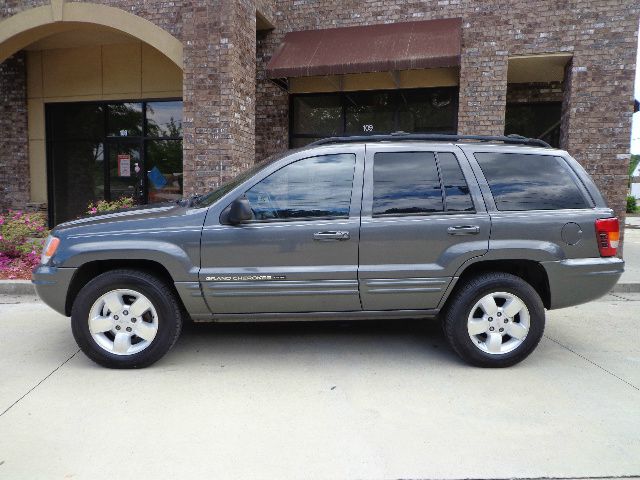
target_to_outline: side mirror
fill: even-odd
[[[242,196],[233,201],[230,205],[228,214],[227,219],[228,223],[232,225],[237,225],[248,221],[254,219],[254,217],[249,200],[244,196]]]

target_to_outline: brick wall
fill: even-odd
[[[24,208],[29,201],[30,191],[28,145],[25,54],[17,54],[0,64],[0,211],[4,211],[10,208],[17,209]]]
[[[382,2],[378,0],[276,0],[275,14],[276,30],[261,37],[258,42],[256,121],[257,157],[262,158],[286,146],[288,130],[288,96],[265,79],[264,68],[287,31],[455,17],[463,17],[463,32],[458,129],[460,133],[502,134],[504,130],[504,110],[508,95],[523,100],[521,93],[507,87],[507,56],[567,52],[574,54],[569,80],[565,79],[565,106],[563,118],[563,144],[588,170],[617,214],[624,216],[635,60],[636,42],[640,4],[633,0],[605,0],[597,2],[585,0],[478,1],[470,0],[399,0]],[[558,92],[544,92],[556,98]],[[533,98],[542,98],[539,91]]]
[[[184,85],[184,116],[183,120],[185,193],[204,192],[229,180],[253,163],[255,148],[255,113],[254,109],[255,87],[255,2],[248,0],[226,1],[215,2],[202,1],[191,11],[185,14]]]
[[[184,163],[186,192],[202,191],[226,181],[257,158],[261,159],[286,147],[288,142],[288,96],[265,77],[265,66],[287,31],[454,17],[463,18],[462,54],[458,129],[461,133],[500,134],[504,128],[504,110],[508,97],[524,98],[507,86],[508,56],[563,52],[572,53],[574,57],[564,83],[563,144],[590,172],[613,207],[623,216],[629,144],[636,40],[640,4],[633,0],[512,0],[486,0],[482,2],[470,0],[230,0],[105,0],[101,2],[140,16],[163,28],[184,43]],[[0,94],[12,98],[3,108],[11,107],[13,121],[0,124],[2,138],[18,139],[15,153],[10,153],[5,139],[0,161],[27,169],[25,137],[24,101],[17,100],[21,85],[7,78],[24,78],[24,68],[19,75],[20,57],[2,65],[3,88]],[[49,3],[45,0],[5,0],[0,8],[0,19],[23,10]],[[274,23],[275,31],[255,33],[256,1]],[[10,197],[0,198],[0,202],[23,203],[29,185],[21,185]]]
[[[548,102],[562,102],[564,98],[563,86],[562,82],[550,82],[548,83],[528,83],[508,84],[507,89],[507,95],[506,99],[507,103],[525,103]]]

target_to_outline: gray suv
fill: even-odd
[[[40,265],[33,272],[33,281],[43,302],[70,318],[74,337],[85,354],[103,366],[118,368],[146,367],[161,358],[177,341],[183,321],[210,322],[440,318],[450,346],[467,362],[482,367],[506,367],[526,358],[542,339],[546,309],[562,308],[594,300],[609,291],[623,272],[624,262],[615,256],[619,238],[619,223],[587,173],[567,152],[553,149],[543,142],[526,138],[403,134],[365,137],[329,138],[286,153],[237,177],[231,182],[203,196],[67,222],[56,227],[47,241]]]

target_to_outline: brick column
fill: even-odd
[[[611,60],[606,62],[600,57],[595,64],[587,55],[576,55],[567,71],[565,82],[565,97],[563,105],[563,118],[562,147],[579,161],[593,178],[609,205],[622,220],[625,214],[628,185],[628,173],[631,119],[633,110],[632,90],[634,74],[634,65],[632,59],[622,59],[611,52]]]
[[[11,57],[4,62],[0,64],[0,211],[4,211],[10,208],[18,209],[24,208],[30,198],[30,192],[27,111],[26,74],[25,54],[21,52]]]
[[[253,163],[255,154],[255,59],[256,55],[255,0],[199,0],[194,2],[194,7],[183,15],[184,65],[183,93],[184,105],[183,123],[184,135],[184,188],[186,194],[205,192],[228,181]]]
[[[458,122],[458,133],[473,135],[503,135],[504,131],[507,85],[508,52],[496,34],[500,29],[496,26],[505,20],[494,16],[480,16],[465,20],[463,24],[463,42],[461,59]]]

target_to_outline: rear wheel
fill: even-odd
[[[495,272],[480,275],[468,281],[455,295],[445,312],[443,318],[443,325],[446,336],[451,346],[462,359],[474,365],[484,367],[506,367],[520,362],[532,352],[539,342],[544,331],[545,317],[544,307],[538,294],[533,287],[519,277],[506,273]]]
[[[73,334],[79,346],[87,356],[101,365],[112,368],[140,368],[150,365],[160,359],[176,342],[181,330],[182,322],[180,307],[173,291],[164,282],[145,272],[130,270],[116,270],[101,274],[86,285],[79,293],[73,305],[71,320]]]

